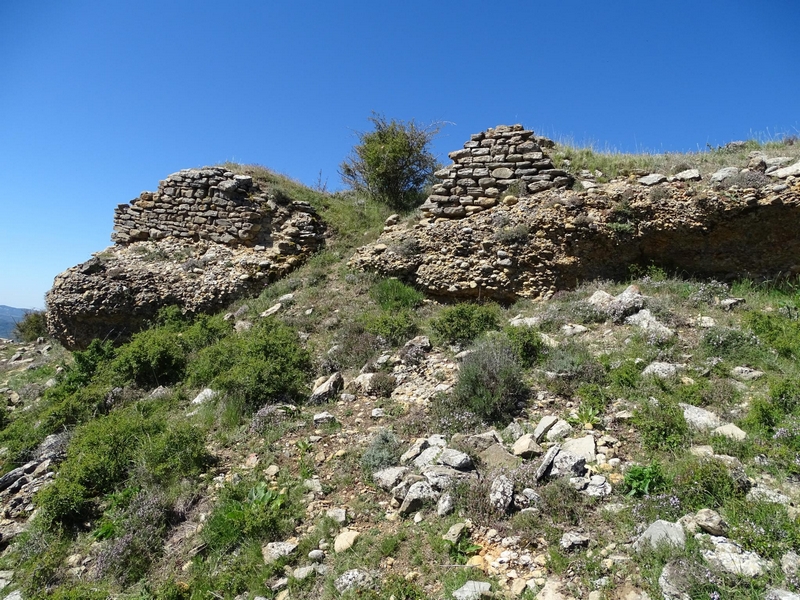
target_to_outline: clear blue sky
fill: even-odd
[[[321,176],[331,190],[341,186],[336,169],[355,141],[354,131],[367,129],[370,111],[420,123],[447,122],[433,148],[443,161],[473,133],[494,125],[520,123],[545,135],[625,151],[684,151],[751,137],[795,133],[800,129],[800,2],[727,0],[503,2],[407,0],[403,2],[214,1],[0,0],[0,304],[40,308],[56,274],[110,245],[113,209],[177,170],[230,160],[261,164],[311,185]]]

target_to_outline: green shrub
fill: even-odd
[[[754,552],[765,558],[779,562],[786,552],[793,551],[800,547],[800,521],[791,518],[784,505],[762,501],[754,502],[741,501],[729,503],[726,507],[725,516],[733,532],[732,537],[743,546],[745,550]]]
[[[661,399],[656,402],[645,400],[641,402],[635,411],[633,421],[641,434],[644,447],[651,451],[664,450],[673,450],[683,447],[689,438],[689,430],[682,411],[675,401],[670,399]]]
[[[791,319],[783,315],[753,312],[746,315],[744,320],[758,337],[777,351],[780,356],[787,358],[800,358],[800,322]]]
[[[431,322],[431,326],[436,335],[444,342],[455,344],[468,344],[483,333],[499,328],[499,310],[497,306],[492,304],[486,305],[467,303],[461,303],[454,306],[443,309],[438,317]]]
[[[629,496],[642,496],[655,493],[662,490],[666,485],[666,481],[661,467],[659,463],[655,461],[646,466],[632,465],[625,473],[623,484],[625,489]]]
[[[141,458],[144,472],[155,481],[162,483],[174,478],[198,475],[210,462],[210,457],[205,445],[205,434],[195,426],[185,421],[167,423],[164,430],[158,435],[153,436],[144,441],[141,452]]]
[[[420,292],[412,287],[396,279],[388,278],[380,281],[370,288],[370,295],[378,304],[382,310],[390,311],[394,311],[417,308],[424,300],[424,295]]]
[[[291,501],[288,495],[269,489],[265,482],[249,482],[245,481],[234,485],[228,485],[222,489],[218,502],[207,521],[201,535],[211,550],[224,552],[232,549],[248,539],[254,539],[264,542],[275,541],[290,533],[301,513],[299,504]]]
[[[735,359],[746,355],[747,350],[754,348],[757,344],[758,340],[748,333],[738,329],[716,326],[708,329],[704,334],[701,343],[701,348],[705,350],[706,354],[726,358]]]
[[[729,500],[740,498],[743,491],[733,478],[725,465],[715,460],[705,460],[693,458],[676,464],[676,472],[670,489],[680,500],[682,508],[686,511],[696,511],[703,508],[717,509]]]
[[[40,337],[48,337],[45,311],[31,311],[24,314],[23,319],[16,323],[12,333],[13,337],[22,342],[34,342]]]
[[[417,324],[413,315],[409,310],[401,310],[398,312],[383,312],[377,315],[369,315],[364,318],[364,327],[367,332],[377,336],[393,346],[396,346],[404,343],[416,335],[418,328]]]
[[[187,349],[178,334],[166,327],[143,330],[135,334],[129,343],[119,349],[118,353],[111,365],[112,370],[122,383],[134,383],[140,387],[152,388],[161,385],[169,385],[182,379],[187,361]]]
[[[102,341],[95,339],[90,344],[85,351],[79,351],[73,352],[73,365],[67,368],[62,384],[64,389],[70,392],[74,391],[89,384],[95,375],[108,363],[114,358],[115,352],[111,341]],[[59,393],[58,388],[53,388],[51,393]]]
[[[530,367],[537,363],[542,356],[544,345],[540,333],[534,329],[529,327],[518,327],[508,326],[503,331],[520,363],[526,367]]]
[[[481,340],[463,360],[453,392],[454,400],[482,419],[492,423],[505,424],[511,421],[517,410],[517,403],[525,398],[527,390],[522,378],[522,368],[508,339],[501,335],[490,335]]]
[[[402,450],[399,440],[388,430],[382,429],[374,437],[369,446],[364,452],[361,458],[361,465],[363,470],[370,476],[375,472],[399,464],[399,459],[402,454]]]
[[[308,352],[301,347],[297,334],[287,326],[274,319],[263,319],[246,332],[236,335],[231,335],[200,351],[189,366],[189,380],[192,385],[209,385],[238,399],[250,410],[257,408],[268,402],[297,402],[304,398],[307,392],[305,385],[311,369],[311,361]]]
[[[609,375],[612,384],[620,388],[628,389],[635,388],[641,380],[641,374],[644,364],[640,365],[631,360],[624,362],[619,366],[610,370]]]
[[[555,377],[547,381],[548,388],[555,393],[563,395],[572,395],[581,384],[604,384],[606,379],[606,372],[604,367],[591,353],[584,343],[576,341],[570,341],[555,348],[547,348],[543,367],[546,371],[554,373]]]
[[[374,198],[394,208],[407,209],[415,207],[424,200],[424,189],[431,181],[438,162],[429,150],[429,145],[438,131],[436,127],[419,127],[413,121],[407,122],[390,120],[374,112],[369,119],[375,130],[371,132],[358,132],[359,144],[354,147],[352,153],[340,166],[340,173],[345,184],[356,190],[365,191]]]

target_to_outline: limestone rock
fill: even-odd
[[[337,536],[334,541],[334,551],[338,553],[344,552],[350,549],[361,534],[357,531],[344,528]]]
[[[512,448],[512,453],[516,456],[527,459],[543,454],[543,449],[536,443],[532,434],[526,434],[517,439]]]
[[[684,531],[681,525],[662,520],[657,520],[649,526],[641,536],[635,542],[634,547],[637,551],[641,551],[647,547],[656,548],[661,544],[665,544],[679,548],[683,548],[685,544],[685,536]]]
[[[492,586],[488,582],[484,582],[469,580],[463,586],[452,592],[454,600],[480,600],[485,592],[490,592]]]
[[[683,416],[689,426],[698,431],[705,431],[715,429],[723,424],[719,416],[712,412],[699,407],[682,403],[679,405],[683,410]]]
[[[334,585],[337,591],[341,594],[354,589],[365,588],[370,586],[372,582],[372,576],[366,571],[359,569],[352,569],[345,572],[335,580]]]
[[[747,434],[734,424],[729,423],[716,428],[713,431],[714,434],[723,436],[734,440],[741,441],[747,438]]]
[[[336,372],[329,377],[326,381],[314,389],[309,400],[309,404],[320,404],[328,402],[334,399],[344,386],[344,380],[340,372]]]
[[[436,500],[438,495],[433,489],[429,483],[420,481],[411,485],[407,493],[399,510],[400,515],[407,515],[420,509],[428,502],[432,502]]]
[[[704,531],[715,536],[724,536],[728,529],[728,525],[716,511],[707,508],[699,510],[694,518],[695,523]]]
[[[596,446],[594,437],[592,435],[588,435],[581,438],[570,439],[563,442],[562,445],[562,452],[566,453],[570,453],[576,456],[583,458],[585,462],[590,463],[594,462],[596,458]]]
[[[667,179],[667,177],[661,174],[652,174],[645,176],[638,179],[639,183],[646,186],[653,186],[665,182]]]
[[[769,174],[770,176],[782,179],[792,176],[800,176],[800,160],[798,162],[792,165],[773,171]]]
[[[500,475],[493,480],[490,489],[489,501],[499,512],[506,512],[510,506],[513,499],[513,483],[509,478],[504,475]]]
[[[736,575],[741,575],[749,577],[757,577],[763,574],[774,566],[772,562],[762,558],[753,552],[743,550],[740,545],[724,537],[711,536],[710,539],[714,547],[714,550],[703,550],[702,555],[712,568]]]

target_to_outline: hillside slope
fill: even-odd
[[[422,214],[392,215],[367,199],[313,192],[284,179],[274,180],[305,196],[329,229],[325,246],[292,272],[213,314],[184,314],[178,307],[163,307],[125,344],[96,339],[82,351],[68,352],[57,343],[0,345],[0,392],[8,403],[0,427],[0,596],[19,598],[207,599],[460,598],[550,598],[791,598],[800,593],[800,461],[800,299],[796,277],[771,281],[694,279],[654,265],[634,265],[613,280],[591,278],[537,300],[505,296],[506,303],[443,301],[401,281],[348,266],[375,249],[375,238],[452,222],[421,224]],[[552,161],[581,182],[583,158],[556,146]],[[708,161],[705,155],[678,159]]]

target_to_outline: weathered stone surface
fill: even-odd
[[[346,551],[350,549],[360,535],[360,532],[348,529],[343,529],[336,537],[334,541],[334,551],[338,553]]]
[[[479,454],[480,462],[485,465],[487,472],[496,471],[502,469],[515,469],[522,463],[521,459],[511,454],[500,444],[494,444]]]
[[[283,276],[298,266],[323,244],[325,226],[309,204],[271,195],[248,174],[240,177],[219,166],[181,171],[168,177],[155,193],[145,192],[129,204],[122,204],[115,210],[113,238],[115,245],[57,276],[47,296],[47,322],[50,333],[69,349],[83,349],[95,338],[125,341],[150,321],[163,306],[176,305],[189,314],[215,312],[241,297],[259,292],[266,284]]]
[[[452,592],[453,598],[456,600],[480,600],[483,596],[484,592],[490,592],[492,586],[487,582],[473,581],[471,580],[466,582],[463,586]]]
[[[359,249],[350,261],[352,267],[406,279],[432,295],[453,299],[489,298],[511,302],[517,297],[546,298],[559,290],[573,288],[581,282],[602,279],[625,279],[629,264],[657,264],[698,276],[723,280],[734,277],[767,278],[794,271],[800,251],[800,239],[796,234],[800,220],[800,188],[794,180],[779,192],[763,187],[748,204],[708,185],[688,186],[680,180],[658,184],[667,193],[657,200],[651,199],[651,188],[621,180],[605,184],[590,194],[559,188],[541,190],[537,185],[554,186],[555,169],[544,169],[544,180],[530,181],[536,192],[514,195],[517,201],[512,207],[502,203],[467,214],[461,219],[444,218],[444,203],[423,212],[426,219],[420,227],[394,227],[373,244]],[[480,250],[495,256],[498,250],[508,253],[503,265],[481,260],[463,261],[463,256],[473,256]],[[620,229],[620,216],[614,209],[621,197],[627,198],[629,229]],[[376,250],[378,246],[397,247],[413,242],[419,251],[408,255]],[[522,237],[498,235],[502,232],[519,232]],[[496,198],[503,198],[507,191],[498,187]],[[578,216],[585,226],[574,226]]]
[[[345,572],[334,581],[334,586],[339,593],[342,594],[350,590],[369,587],[372,582],[372,576],[366,571],[359,569],[352,569]]]
[[[449,448],[445,448],[438,457],[439,462],[447,466],[460,470],[468,470],[473,468],[473,461],[468,454]]]
[[[800,176],[800,161],[796,163],[787,167],[781,168],[776,170],[769,173],[770,176],[782,179],[792,176]]]
[[[740,545],[724,537],[711,536],[710,539],[714,547],[714,550],[703,550],[702,555],[712,568],[736,575],[741,575],[749,577],[758,577],[774,566],[772,562],[761,557],[756,553],[743,550]]]
[[[399,467],[390,467],[373,473],[373,482],[381,488],[385,490],[390,490],[398,484],[409,470],[407,467],[397,466]]]
[[[665,182],[667,179],[667,177],[661,174],[652,174],[645,176],[638,179],[639,183],[646,186],[651,186],[659,184]]]
[[[700,181],[702,178],[699,169],[688,169],[677,173],[674,177],[674,179],[680,181]]]
[[[536,443],[532,434],[525,434],[515,441],[512,447],[512,453],[517,456],[527,459],[543,454],[544,450]]]
[[[638,552],[648,547],[656,548],[662,544],[667,544],[675,547],[682,548],[685,544],[685,534],[681,525],[662,520],[657,520],[649,526],[635,542],[634,547]]]
[[[500,475],[493,480],[490,489],[489,501],[499,512],[506,512],[510,506],[513,499],[513,483],[509,478],[504,475]]]
[[[681,403],[680,406],[683,410],[683,416],[689,426],[696,430],[703,431],[711,430],[721,426],[723,423],[719,416],[712,412],[699,407]]]
[[[596,457],[596,445],[594,437],[590,435],[583,436],[585,437],[566,440],[562,443],[562,452],[570,453],[583,458],[585,462],[590,463],[595,461]]]
[[[429,483],[420,481],[412,484],[407,493],[399,510],[399,514],[406,515],[416,511],[423,507],[425,503],[437,500],[437,494]]]
[[[741,441],[747,438],[747,434],[742,429],[731,423],[715,428],[713,431],[714,434],[723,436],[734,440]]]
[[[716,511],[707,508],[699,510],[694,518],[695,523],[704,531],[715,536],[722,536],[726,534],[728,529],[728,525]]]
[[[326,381],[314,389],[309,400],[309,404],[319,404],[328,402],[334,399],[336,395],[341,391],[344,385],[344,380],[340,372],[336,372],[329,377]]]
[[[262,549],[262,554],[265,564],[270,564],[282,557],[287,556],[292,553],[297,549],[298,545],[297,541],[293,540],[291,541],[267,543]]]

